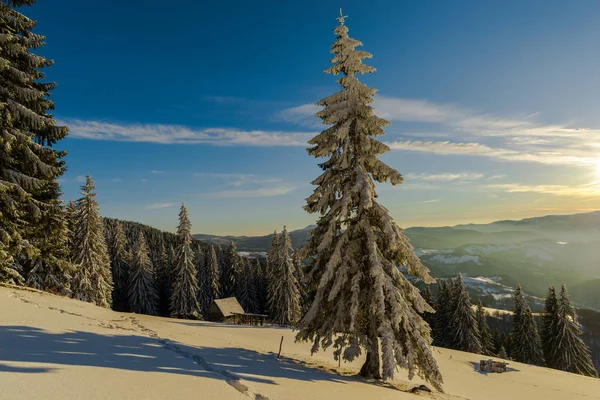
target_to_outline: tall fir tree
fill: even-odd
[[[174,266],[173,288],[170,303],[170,312],[172,317],[188,319],[196,319],[201,318],[199,311],[199,305],[197,299],[198,289],[198,284],[196,276],[196,271],[195,258],[192,249],[192,243],[191,224],[187,209],[183,203],[179,215],[179,224],[177,229],[177,233],[179,240],[179,245],[176,252],[176,262]]]
[[[251,259],[247,259],[242,262],[242,271],[239,282],[239,301],[246,313],[258,313],[258,295],[255,276],[256,272]]]
[[[332,66],[324,72],[339,75],[340,91],[316,103],[324,108],[316,114],[329,127],[309,141],[309,154],[317,158],[328,157],[320,166],[325,172],[311,183],[318,186],[307,200],[305,211],[321,214],[304,252],[310,260],[309,278],[317,287],[315,298],[301,322],[297,339],[312,341],[314,351],[332,344],[345,360],[354,360],[365,348],[366,360],[361,370],[362,376],[392,378],[397,366],[407,368],[411,379],[415,373],[429,381],[437,390],[442,390],[442,377],[432,353],[429,327],[419,314],[432,309],[421,297],[417,288],[413,286],[399,270],[397,266],[406,266],[410,274],[430,283],[435,282],[413,251],[410,242],[393,220],[387,209],[376,202],[374,181],[400,184],[403,180],[401,174],[378,159],[379,155],[389,151],[389,147],[375,139],[385,133],[383,127],[390,123],[376,116],[370,104],[376,91],[359,82],[355,75],[374,72],[374,68],[363,64],[362,59],[372,57],[369,53],[354,49],[362,44],[348,36],[348,29],[344,24],[344,17],[340,14],[339,25],[334,32],[337,38],[332,47]]]
[[[557,341],[559,337],[557,320],[558,314],[558,301],[554,285],[550,285],[547,294],[545,301],[545,312],[542,318],[542,331],[541,333],[543,352],[547,368],[556,368],[555,364],[553,360],[552,354],[558,345]]]
[[[451,347],[452,339],[449,328],[451,323],[453,313],[451,297],[452,293],[449,281],[443,280],[439,280],[439,287],[436,299],[434,321],[434,345],[442,347]]]
[[[300,295],[298,289],[298,283],[295,277],[295,268],[291,254],[292,250],[291,241],[285,225],[279,239],[277,259],[278,263],[270,266],[270,278],[272,282],[270,286],[269,297],[270,318],[273,323],[281,325],[286,325],[290,326],[296,324],[300,318]]]
[[[71,282],[74,269],[70,261],[69,238],[69,232],[67,220],[68,215],[65,207],[60,207],[57,211],[47,214],[42,228],[47,228],[47,236],[39,237],[36,242],[36,247],[40,249],[39,256],[31,258],[29,261],[26,284],[36,289],[66,296],[71,294]]]
[[[214,300],[221,297],[221,290],[220,285],[217,253],[214,246],[209,246],[206,252],[206,256],[205,269],[206,273],[205,288],[205,293],[202,297],[204,303],[202,307],[206,315],[210,306]]]
[[[173,282],[172,277],[172,260],[175,256],[172,256],[173,250],[170,245],[166,245],[164,241],[161,241],[159,252],[160,252],[159,262],[154,269],[156,286],[159,297],[158,310],[160,316],[169,316],[170,300]]]
[[[108,241],[108,245],[113,282],[112,304],[115,311],[129,311],[129,269],[131,261],[131,255],[126,246],[126,238],[121,223],[116,221],[113,229],[109,230]]]
[[[482,352],[477,321],[475,314],[473,311],[469,295],[466,289],[462,275],[459,275],[455,281],[453,297],[456,299],[456,306],[454,310],[451,324],[452,330],[452,342],[453,348],[462,351],[480,354]]]
[[[241,269],[241,258],[237,251],[237,246],[235,242],[231,242],[229,247],[224,257],[221,272],[221,288],[224,298],[231,297],[235,297],[239,289],[237,279],[239,277]]]
[[[303,315],[308,309],[309,305],[309,295],[306,280],[305,271],[305,265],[303,261],[299,250],[294,250],[292,256],[294,267],[294,275],[296,279],[300,298],[301,314]]]
[[[481,301],[480,299],[477,306],[476,314],[476,318],[480,344],[481,344],[481,354],[486,355],[491,355],[495,354],[495,352],[492,333],[487,322],[487,317]]]
[[[266,313],[268,309],[268,283],[266,273],[266,263],[262,263],[257,257],[254,262],[255,262],[255,272],[254,277],[256,282],[255,285],[257,289],[258,312],[262,314]]]
[[[109,307],[111,303],[113,284],[111,273],[110,260],[104,232],[104,224],[99,212],[99,206],[95,199],[95,187],[92,178],[88,174],[85,184],[81,187],[83,197],[77,200],[75,207],[73,242],[74,262],[76,269],[73,280],[73,297],[80,300],[94,303],[99,306]]]
[[[149,256],[146,241],[141,231],[134,246],[129,277],[129,304],[132,311],[139,314],[158,315],[158,303],[159,299],[155,284],[152,261]]]
[[[45,37],[31,32],[37,23],[22,14],[20,7],[34,4],[33,0],[0,1],[0,97],[0,282],[23,284],[25,275],[29,284],[37,288],[65,294],[69,292],[71,265],[67,260],[65,216],[59,198],[61,194],[58,179],[66,169],[64,161],[65,151],[57,151],[52,147],[67,135],[68,127],[58,126],[49,112],[54,109],[54,103],[49,99],[55,83],[43,82],[45,75],[42,70],[54,62],[32,52],[44,44]]]
[[[511,332],[511,357],[516,361],[540,366],[544,364],[543,351],[542,352],[541,342],[536,323],[530,308],[525,298],[521,285],[519,285],[516,291],[514,299],[514,311]]]
[[[551,366],[556,369],[573,373],[594,377],[599,377],[592,361],[590,350],[581,338],[582,332],[577,320],[577,315],[568,295],[566,285],[562,284],[560,298],[557,305],[555,321],[555,334],[557,335],[553,341],[554,347],[550,353]]]

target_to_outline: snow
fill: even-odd
[[[347,375],[356,373],[364,359],[342,364],[340,371],[330,352],[310,356],[310,345],[294,343],[294,332],[285,328],[239,326],[196,321],[180,320],[116,312],[86,303],[45,293],[0,286],[0,380],[2,387],[0,398],[13,400],[48,399],[168,399],[281,399],[387,399],[408,400],[419,398],[478,400],[525,400],[534,399],[557,400],[600,399],[599,380],[558,371],[511,362],[509,372],[502,374],[483,374],[475,368],[482,356],[444,349],[433,348],[444,378],[446,394],[415,396],[396,389],[387,384],[375,384]],[[423,383],[417,379],[407,383],[405,373],[398,373],[396,386],[402,390]],[[282,361],[275,357],[282,335],[283,339]]]

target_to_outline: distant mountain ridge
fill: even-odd
[[[543,297],[549,284],[560,286],[564,281],[572,290],[573,299],[580,305],[600,311],[600,211],[579,214],[542,216],[513,221],[509,220],[498,221],[487,224],[469,224],[441,227],[414,227],[404,230],[422,261],[429,269],[434,277],[450,277],[460,273],[472,277],[490,278],[505,286],[514,288],[519,283],[534,296]],[[255,252],[267,252],[271,247],[272,234],[261,236],[224,236],[197,234],[195,238],[204,242],[226,246],[232,241],[236,242],[240,251]],[[472,282],[473,296],[485,298],[487,304],[501,308],[510,307],[510,291],[499,291],[500,286]],[[315,225],[290,232],[293,247],[298,248],[306,243]]]

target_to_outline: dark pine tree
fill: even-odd
[[[26,276],[28,284],[37,288],[63,294],[69,294],[72,268],[68,260],[66,217],[59,199],[61,194],[58,179],[65,171],[64,151],[58,151],[52,147],[67,135],[68,127],[58,126],[49,112],[54,109],[54,103],[49,99],[55,83],[43,82],[45,75],[41,70],[52,65],[52,61],[32,52],[44,44],[44,36],[31,32],[37,23],[23,15],[20,7],[33,4],[34,0],[0,1],[0,260],[0,282],[23,284]]]
[[[590,350],[581,338],[582,332],[581,328],[577,320],[577,315],[568,295],[566,285],[563,283],[556,313],[556,337],[554,341],[554,347],[550,353],[550,358],[552,361],[553,368],[573,373],[594,377],[599,377],[592,361]]]
[[[156,290],[152,263],[148,253],[146,242],[144,235],[140,232],[137,242],[134,246],[129,277],[129,303],[132,311],[139,314],[157,315],[158,311],[158,302],[159,298]]]
[[[482,304],[481,300],[479,300],[476,312],[476,318],[480,344],[481,344],[481,354],[486,355],[491,355],[495,354],[494,342],[491,331],[487,322],[486,314]]]
[[[128,292],[129,282],[129,268],[131,261],[131,255],[126,248],[126,238],[121,223],[117,220],[114,226],[111,230],[107,229],[108,235],[108,246],[114,287],[112,292],[113,306],[113,310],[125,312],[129,310],[129,296]]]
[[[549,286],[547,296],[545,302],[545,312],[542,319],[542,329],[541,336],[543,345],[543,349],[546,366],[550,368],[556,368],[555,362],[553,360],[552,354],[558,346],[557,341],[559,336],[557,320],[558,314],[558,301],[554,285]]]
[[[515,361],[525,363],[536,365],[543,365],[544,361],[540,338],[534,317],[526,300],[521,286],[519,285],[516,291],[514,301],[514,310],[511,333],[511,356]]]
[[[459,275],[455,282],[453,296],[456,300],[456,307],[453,314],[451,326],[452,328],[452,342],[453,348],[462,351],[474,353],[481,353],[481,344],[479,340],[479,334],[476,317],[473,311],[469,295],[466,289],[462,275]]]
[[[188,319],[197,319],[201,318],[198,301],[197,300],[198,286],[195,259],[192,248],[191,224],[187,209],[183,203],[179,215],[179,224],[177,230],[177,234],[179,238],[179,245],[177,249],[172,293],[170,301],[170,312],[172,317]]]

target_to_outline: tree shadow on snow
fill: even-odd
[[[272,378],[284,378],[302,381],[326,381],[342,383],[351,381],[350,379],[303,366],[265,354],[241,348],[190,347],[174,342],[134,335],[107,335],[78,331],[55,333],[32,327],[22,326],[0,326],[0,372],[42,373],[54,371],[61,368],[12,366],[3,364],[9,362],[21,362],[55,364],[59,365],[103,367],[133,371],[146,371],[179,374],[224,380],[228,381],[241,378],[247,381],[270,384],[277,384]]]

